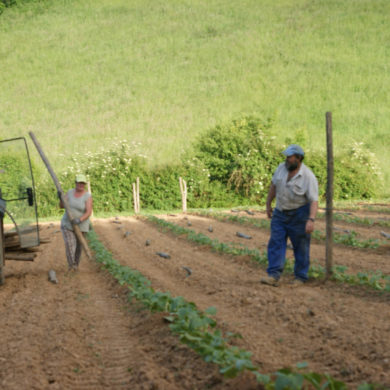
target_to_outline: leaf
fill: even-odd
[[[296,365],[297,368],[300,369],[306,368],[308,367],[308,363],[306,362],[298,362]]]
[[[205,313],[209,315],[216,315],[217,311],[217,309],[215,307],[211,306],[205,309]]]
[[[292,373],[287,375],[279,372],[278,371],[277,376],[275,383],[275,390],[300,390],[302,389],[304,377],[300,374],[294,374]]]
[[[269,375],[265,375],[260,373],[261,372],[254,372],[255,376],[256,376],[256,380],[260,383],[265,385],[269,383],[270,381],[271,380]]]
[[[237,376],[238,372],[235,366],[228,366],[220,369],[220,373],[221,373],[227,378],[233,378]]]

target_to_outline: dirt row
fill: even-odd
[[[171,334],[162,314],[151,314],[127,299],[126,289],[121,287],[92,261],[83,257],[79,273],[67,273],[64,247],[58,224],[45,224],[41,235],[52,239],[45,245],[33,263],[7,262],[5,269],[6,284],[0,287],[0,324],[3,334],[0,350],[0,388],[5,389],[176,389],[260,389],[250,374],[233,380],[224,380],[213,365],[207,364]],[[182,296],[202,309],[213,305],[218,309],[216,317],[220,329],[241,334],[243,338],[233,342],[253,353],[253,360],[265,374],[285,366],[293,366],[298,362],[307,361],[311,370],[330,373],[353,387],[365,381],[381,383],[390,387],[390,330],[389,295],[377,293],[367,289],[336,284],[323,285],[314,281],[296,289],[288,284],[288,275],[278,289],[258,283],[265,270],[247,258],[215,254],[207,247],[192,244],[180,237],[161,231],[154,225],[138,218],[94,219],[94,227],[100,239],[119,262],[141,272],[152,281],[152,286],[159,291],[170,291],[173,296]],[[267,232],[255,228],[249,231],[232,224],[190,216],[192,228],[221,241],[241,243],[249,247],[265,248],[268,237]],[[375,252],[340,248],[339,256],[353,264],[368,264],[386,267],[386,258]],[[59,284],[48,283],[47,274],[50,269],[56,270]],[[253,234],[253,239],[243,241],[234,235],[237,230]],[[164,217],[184,226],[188,221],[182,215]],[[369,260],[358,262],[353,254],[369,255]],[[172,257],[167,260],[156,255],[157,251],[168,252]],[[213,233],[206,230],[213,223]],[[183,267],[191,268],[191,276]]]
[[[204,362],[192,351],[183,345],[171,333],[161,314],[152,314],[127,301],[126,289],[120,288],[106,272],[100,270],[96,263],[83,257],[79,273],[67,273],[67,269],[63,242],[57,223],[44,226],[41,234],[52,239],[42,249],[34,263],[6,262],[5,271],[5,285],[0,286],[0,326],[2,333],[0,348],[0,386],[1,390],[16,389],[179,389],[201,389],[205,388],[226,389],[236,389],[237,381],[226,382],[215,367]],[[251,376],[243,378],[243,389],[256,389],[257,385]],[[54,285],[48,282],[49,269],[55,269],[59,283]]]
[[[221,222],[215,219],[193,215],[162,215],[161,218],[177,224],[181,226],[195,231],[216,239],[222,242],[228,242],[238,245],[242,244],[251,249],[258,249],[265,252],[269,238],[269,231],[249,225],[241,225],[237,223],[233,223]],[[342,265],[347,267],[347,273],[353,273],[381,270],[385,274],[390,275],[390,247],[381,248],[380,250],[354,248],[343,245],[334,245],[334,249],[333,260],[335,265]],[[313,263],[319,264],[325,267],[325,247],[324,243],[313,240],[311,247],[311,258]],[[290,243],[286,258],[293,260],[293,251]],[[316,228],[319,230],[324,229],[325,225],[323,221],[318,221]],[[238,237],[237,232],[243,233],[252,239],[247,239]],[[213,232],[208,231],[211,225]],[[344,228],[348,228],[347,224]]]
[[[154,288],[160,291],[168,291],[194,302],[202,309],[212,305],[218,307],[217,320],[224,330],[240,333],[243,337],[240,346],[253,352],[253,359],[263,372],[271,372],[284,366],[292,366],[298,362],[307,361],[311,370],[329,373],[353,386],[366,380],[390,385],[390,357],[389,353],[390,341],[388,337],[390,329],[389,296],[363,289],[334,284],[324,285],[312,282],[295,290],[287,281],[278,288],[261,285],[258,281],[265,271],[246,258],[239,258],[211,253],[208,247],[197,246],[171,234],[162,232],[148,222],[130,218],[120,218],[116,221],[99,220],[94,225],[101,240],[122,264],[138,270],[151,280]],[[213,221],[218,237],[223,242],[223,235],[232,238],[231,229],[237,229],[235,225],[223,223],[219,225]],[[198,222],[210,224],[202,218],[189,217],[194,228]],[[156,256],[157,250],[171,254],[171,259],[164,259]],[[184,216],[168,217],[185,223]],[[192,274],[189,278],[183,267],[191,267]],[[145,246],[146,239],[151,241],[151,246]]]

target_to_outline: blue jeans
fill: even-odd
[[[308,219],[310,211],[310,203],[294,210],[282,211],[274,208],[271,224],[271,236],[268,245],[268,265],[267,272],[269,276],[279,279],[283,271],[285,260],[287,241],[288,236],[293,246],[295,260],[294,271],[295,277],[306,282],[308,278],[308,274],[310,263],[310,235],[305,232],[306,223]]]

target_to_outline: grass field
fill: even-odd
[[[75,151],[81,153],[108,145],[115,137],[140,142],[142,151],[150,157],[151,165],[176,160],[200,132],[244,113],[273,118],[275,135],[280,142],[299,131],[306,135],[307,146],[316,149],[325,148],[325,111],[333,111],[335,151],[354,141],[365,142],[380,160],[387,189],[390,183],[390,168],[388,164],[390,137],[390,71],[390,29],[389,24],[390,4],[389,0],[279,0],[244,0],[239,2],[228,0],[171,1],[145,0],[71,0],[55,1],[49,0],[7,9],[0,17],[0,138],[9,138],[34,132],[57,167],[61,168]]]

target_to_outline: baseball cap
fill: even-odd
[[[87,183],[87,179],[85,175],[83,174],[77,174],[75,180],[77,182]]]
[[[304,156],[304,152],[301,146],[294,144],[293,144],[289,146],[288,145],[287,149],[282,152],[284,155],[288,157],[296,154],[299,155]]]

